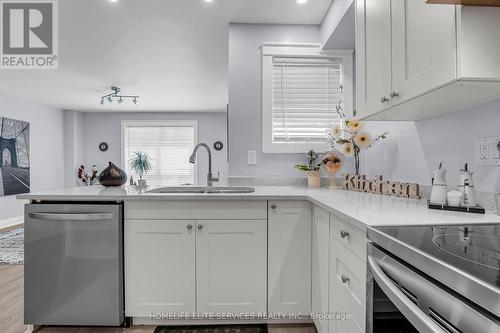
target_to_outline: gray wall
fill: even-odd
[[[500,135],[500,100],[489,104],[417,122],[367,122],[366,127],[373,136],[389,130],[389,138],[369,151],[363,152],[361,160],[362,171],[370,175],[379,175],[396,180],[418,182],[425,185],[430,185],[433,171],[441,160],[448,171],[448,181],[451,186],[456,186],[459,171],[467,161],[475,173],[476,189],[487,192],[500,191],[500,167],[476,166],[474,162],[474,149],[475,139],[480,137]],[[230,100],[229,126],[230,142],[230,155],[229,176],[305,176],[293,169],[293,164],[304,159],[301,154],[261,154],[261,59],[259,47],[263,42],[295,42],[316,43],[320,40],[318,28],[314,26],[258,25],[232,24],[230,28],[229,72],[230,80],[229,96]],[[247,165],[247,150],[257,150],[258,163],[255,167]],[[346,159],[344,171],[353,170],[352,159]]]
[[[62,188],[64,184],[63,173],[64,168],[63,147],[63,111],[15,97],[10,96],[0,93],[0,116],[26,121],[30,123],[30,147],[31,191],[34,192],[53,189]],[[23,215],[23,207],[24,201],[16,200],[15,196],[0,197],[0,220]]]
[[[259,47],[264,42],[320,43],[320,31],[319,26],[231,24],[229,34],[229,129],[230,155],[229,176],[295,176],[302,175],[293,168],[293,162],[299,162],[303,160],[302,154],[262,154],[261,125],[261,56]],[[247,154],[249,150],[257,150],[257,165],[251,167],[247,162]]]
[[[108,161],[112,161],[117,165],[123,167],[121,159],[121,120],[127,120],[198,120],[198,142],[205,142],[211,146],[214,142],[219,140],[223,142],[225,146],[223,150],[219,152],[213,150],[213,168],[214,172],[220,171],[221,176],[224,180],[227,173],[226,150],[227,145],[226,138],[226,114],[222,112],[218,113],[190,113],[154,112],[150,113],[124,112],[94,113],[80,113],[81,121],[81,133],[73,136],[76,141],[80,141],[77,145],[82,151],[80,160],[77,153],[75,159],[69,161],[73,167],[67,168],[66,177],[70,180],[68,186],[76,186],[76,172],[78,167],[82,162],[89,169],[94,163],[101,172],[107,165]],[[206,154],[200,150],[197,173],[199,182],[205,183],[208,165]],[[109,143],[109,148],[108,152],[102,152],[97,148],[102,141]]]

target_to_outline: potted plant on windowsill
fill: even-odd
[[[308,178],[308,186],[311,188],[319,188],[321,181],[321,163],[316,162],[319,156],[314,150],[309,150],[306,154],[308,161],[307,165],[301,163],[294,166],[299,170],[307,172]]]
[[[151,157],[146,153],[138,151],[140,152],[134,152],[134,156],[130,160],[130,167],[135,173],[139,175],[139,179],[138,183],[139,187],[143,187],[147,186],[146,180],[142,177],[152,170],[151,161]]]

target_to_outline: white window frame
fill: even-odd
[[[278,43],[264,43],[260,46],[262,54],[262,153],[302,153],[310,149],[313,149],[318,152],[324,152],[330,149],[329,143],[281,143],[273,142],[272,133],[272,109],[273,101],[272,90],[274,57],[323,58],[338,58],[342,60],[343,66],[343,73],[344,112],[346,115],[352,114],[353,104],[353,51],[347,50],[323,51],[320,44],[300,44]]]
[[[123,165],[126,171],[129,162],[127,159],[126,148],[128,144],[126,133],[126,126],[149,127],[158,127],[162,126],[167,127],[183,127],[190,126],[194,127],[194,139],[195,145],[198,141],[198,121],[194,120],[169,120],[165,121],[161,120],[121,120],[121,158]],[[198,184],[198,166],[196,162],[193,167],[194,179],[194,184]]]

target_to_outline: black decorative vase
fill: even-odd
[[[102,172],[99,176],[99,183],[106,187],[121,186],[127,182],[127,174],[123,170],[119,168],[111,162],[109,162],[109,166],[105,169]]]

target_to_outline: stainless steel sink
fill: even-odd
[[[181,193],[236,193],[251,193],[255,192],[255,189],[251,187],[222,186],[172,186],[170,187],[166,187],[154,189],[147,191],[146,193],[156,194]]]

